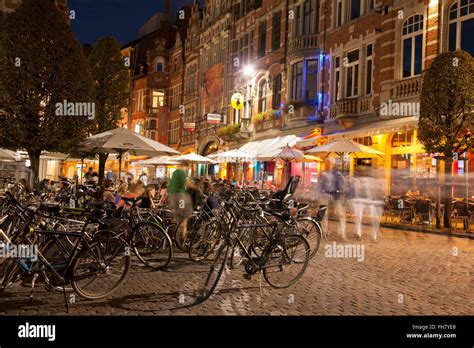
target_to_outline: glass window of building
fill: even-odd
[[[414,136],[414,132],[412,129],[411,131],[403,132],[398,132],[394,134],[392,138],[391,145],[393,147],[406,147],[414,145],[413,142]]]
[[[312,34],[314,33],[314,29],[312,24],[314,16],[313,13],[313,7],[312,0],[305,0],[303,7],[304,12],[303,23],[303,34],[305,35]]]
[[[303,61],[293,64],[292,69],[292,91],[291,96],[293,100],[302,100],[303,98],[302,94],[303,88]]]
[[[361,13],[361,0],[349,0],[348,13],[348,20],[352,20],[357,18],[360,17]]]
[[[306,67],[305,90],[305,101],[317,103],[317,84],[318,64],[318,60],[314,59],[307,59],[306,62]]]
[[[282,78],[281,74],[280,74],[275,77],[273,81],[272,100],[272,109],[276,109],[280,108],[281,100],[281,92]]]
[[[334,87],[333,102],[335,102],[340,99],[341,99],[341,89],[340,82],[341,74],[340,57],[335,57],[333,61],[334,61]]]
[[[259,84],[258,97],[258,110],[259,112],[263,112],[266,111],[266,107],[267,87],[267,82],[264,78]]]
[[[402,59],[403,57],[402,65],[403,71],[402,76],[403,78],[415,76],[421,74],[423,54],[423,15],[415,15],[408,18],[404,23],[402,29]]]
[[[354,97],[358,96],[359,71],[359,50],[355,50],[348,53],[346,59],[347,64],[346,69],[346,97]]]
[[[266,22],[264,21],[259,24],[259,37],[258,41],[259,41],[258,51],[258,55],[259,57],[263,57],[266,53]]]
[[[165,93],[162,91],[157,90],[153,90],[152,93],[152,107],[155,108],[161,107],[164,105]]]
[[[281,12],[279,11],[273,14],[272,23],[273,32],[272,33],[272,51],[276,50],[280,48],[281,30]]]
[[[373,50],[373,46],[374,45],[370,44],[366,46],[366,58],[365,81],[366,95],[368,95],[372,94],[372,85],[373,61],[372,56]]]
[[[335,0],[335,27],[338,27],[342,25],[342,21],[343,15],[342,17],[343,5],[342,0]]]
[[[162,72],[164,71],[164,67],[165,61],[163,57],[159,56],[160,57],[156,57],[154,61],[154,71],[157,72]]]
[[[449,9],[448,24],[449,22],[448,31],[448,47],[449,51],[453,51],[461,49],[466,51],[473,55],[474,55],[474,40],[472,40],[472,33],[474,33],[474,0],[459,0],[454,2]]]

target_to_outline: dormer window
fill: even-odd
[[[154,71],[157,72],[164,72],[165,61],[163,57],[159,56],[160,57],[156,57],[154,61]]]

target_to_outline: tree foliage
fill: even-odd
[[[429,69],[424,73],[422,86],[418,137],[428,152],[441,154],[446,158],[452,158],[455,153],[460,154],[474,146],[474,139],[471,135],[474,122],[474,60],[469,53],[462,51],[441,53],[433,62]]]
[[[461,154],[467,150],[471,149],[474,144],[474,139],[472,135],[474,119],[474,60],[469,53],[462,51],[441,53],[433,62],[429,69],[424,73],[422,86],[418,137],[425,148],[428,152],[440,154],[439,158],[444,160],[444,188],[442,196],[445,205],[444,214],[444,226],[451,228],[451,207],[452,195],[451,184],[452,162]]]
[[[121,110],[128,106],[129,98],[129,86],[130,82],[128,69],[125,66],[123,58],[120,51],[119,43],[113,37],[105,37],[98,40],[96,44],[88,58],[88,63],[91,69],[94,82],[93,98],[96,104],[96,116],[91,134],[95,134],[116,128],[117,121],[121,118]]]
[[[91,133],[95,134],[116,128],[117,122],[121,117],[121,110],[128,106],[129,98],[129,86],[130,82],[128,69],[125,66],[123,58],[120,51],[119,43],[112,36],[99,39],[88,58],[88,63],[91,69],[94,82],[93,96],[96,107],[96,116],[91,129]],[[99,177],[101,183],[104,176],[105,168],[105,164],[108,154],[99,154]]]
[[[42,150],[66,152],[76,147],[87,134],[88,121],[86,117],[68,116],[57,116],[55,104],[65,101],[75,103],[91,102],[91,93],[92,81],[90,71],[80,45],[72,32],[65,15],[50,0],[25,0],[16,11],[10,14],[2,21],[0,31],[0,146],[12,149],[26,149],[30,156],[35,177],[37,176],[40,155]]]

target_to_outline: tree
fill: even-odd
[[[121,116],[121,110],[128,106],[129,98],[129,86],[130,82],[128,70],[124,63],[119,44],[112,36],[99,39],[88,58],[88,63],[91,69],[94,82],[94,89],[93,94],[96,107],[96,116],[91,131],[92,135],[116,128],[117,123]],[[99,154],[99,174],[100,182],[102,182],[104,176],[105,166],[108,154]]]
[[[87,103],[90,99],[92,82],[90,72],[80,45],[72,32],[65,15],[50,0],[25,0],[15,12],[8,15],[1,23],[0,34],[0,146],[16,150],[25,149],[30,156],[32,174],[31,179],[32,183],[38,178],[40,156],[42,151],[54,151],[67,152],[76,147],[86,135],[87,117],[78,117],[74,110],[67,116],[59,115],[56,103]]]
[[[451,212],[452,190],[451,184],[452,164],[461,154],[473,147],[474,141],[472,134],[474,119],[474,59],[469,53],[461,51],[441,53],[423,75],[418,136],[425,149],[430,153],[439,154],[445,164],[445,186],[443,198],[445,204],[444,227],[451,227],[450,218]]]

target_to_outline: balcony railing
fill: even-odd
[[[418,98],[421,92],[421,87],[422,81],[421,76],[408,79],[404,79],[396,82],[392,88],[391,93],[391,98],[394,100]]]
[[[338,100],[335,104],[330,105],[329,119],[334,119],[334,120],[345,117],[351,117],[362,116],[370,113],[374,111],[372,103],[373,99],[371,95],[357,98],[350,98]]]
[[[296,37],[291,39],[289,45],[289,52],[292,52],[305,49],[313,49],[318,47],[318,38],[317,34],[311,34],[307,35],[304,35]]]
[[[157,116],[160,112],[161,110],[162,112],[163,107],[149,107],[147,110],[148,117],[149,116]]]

